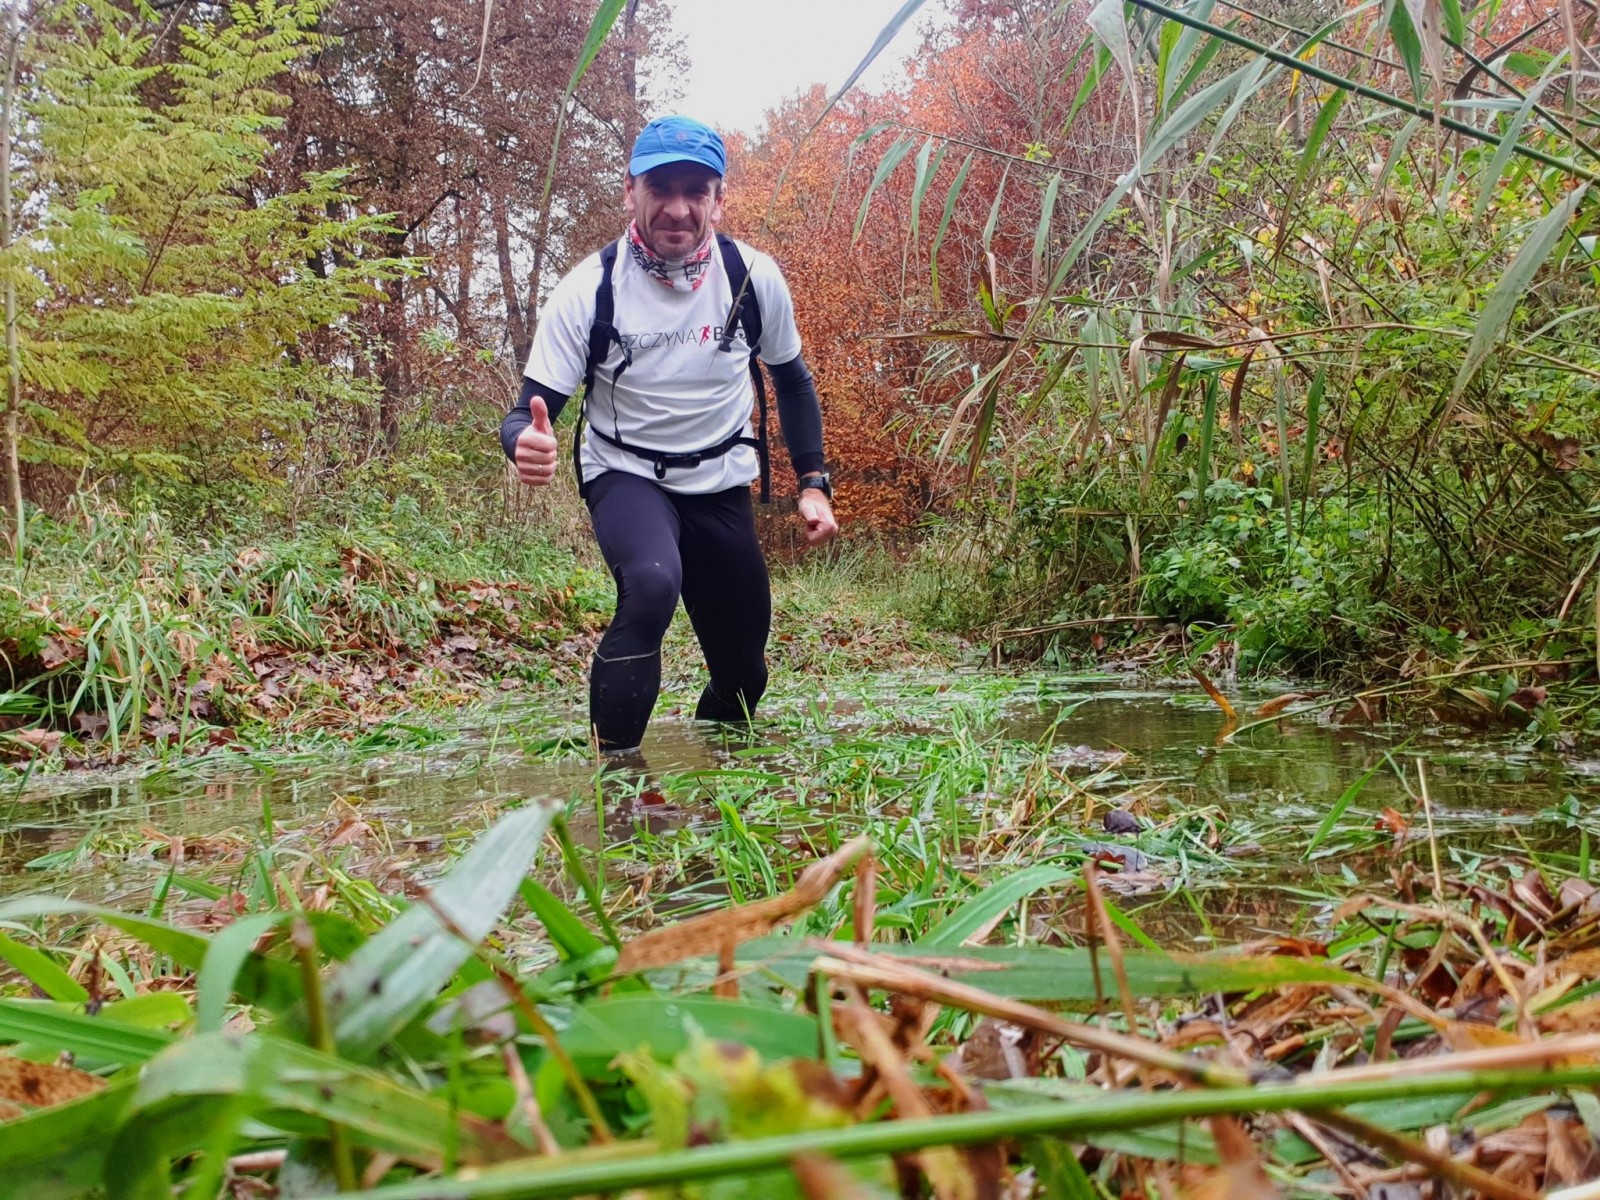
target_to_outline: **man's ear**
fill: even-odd
[[[625,212],[631,219],[635,214],[636,203],[635,198],[635,178],[630,174],[625,176],[624,191],[624,206]]]

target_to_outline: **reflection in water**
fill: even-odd
[[[247,840],[325,820],[331,812],[357,812],[395,841],[437,851],[447,838],[479,831],[505,806],[536,797],[573,802],[572,831],[580,847],[659,837],[688,824],[721,819],[710,799],[716,781],[740,770],[792,777],[781,724],[742,732],[703,726],[673,714],[653,721],[639,761],[598,775],[586,756],[527,757],[507,730],[565,733],[580,727],[576,715],[526,707],[508,709],[439,747],[353,761],[284,760],[268,771],[218,756],[195,767],[138,775],[57,777],[11,801],[0,800],[0,895],[46,888],[127,905],[139,902],[170,867],[162,852],[172,838],[205,839],[229,832]],[[1219,819],[1313,829],[1341,793],[1371,770],[1356,810],[1418,812],[1416,760],[1423,759],[1440,842],[1457,852],[1517,845],[1521,838],[1568,836],[1534,816],[1576,793],[1587,803],[1600,784],[1556,757],[1422,730],[1397,754],[1406,730],[1332,725],[1293,715],[1218,746],[1222,717],[1199,691],[1140,688],[1112,679],[1021,679],[1007,692],[990,676],[946,674],[936,680],[885,676],[853,702],[807,703],[800,722],[843,738],[893,732],[943,735],[956,718],[990,737],[1052,744],[1051,765],[1083,775],[1112,763],[1133,792],[1156,795],[1154,816],[1179,809],[1215,809]],[[1223,887],[1126,899],[1151,937],[1173,946],[1240,940],[1309,926],[1319,914],[1315,883],[1319,872],[1350,867],[1373,881],[1385,880],[1398,855],[1391,849],[1362,861],[1346,853],[1337,868],[1305,861],[1300,853],[1264,852]],[[1036,933],[1047,940],[1081,933],[1081,912],[1039,906],[1029,914]],[[716,891],[715,872],[701,862],[680,881]],[[1240,697],[1241,712],[1266,698]],[[1004,807],[1011,797],[973,799]]]

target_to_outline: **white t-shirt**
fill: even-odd
[[[587,420],[610,436],[647,449],[689,454],[713,446],[742,431],[748,437],[754,400],[748,349],[741,328],[727,352],[718,348],[733,296],[719,250],[714,248],[706,280],[691,293],[669,289],[642,271],[623,245],[613,268],[614,325],[634,359],[618,380],[615,373],[625,356],[616,343],[596,369],[594,390],[588,402]],[[585,259],[554,288],[541,316],[524,374],[564,395],[581,392],[601,267],[598,252]],[[774,260],[739,241],[762,322],[760,357],[767,363],[787,364],[800,354],[801,343],[788,286]],[[676,493],[705,494],[748,484],[760,474],[757,455],[751,446],[739,446],[694,468],[669,467],[660,485]],[[606,443],[586,429],[579,462],[585,483],[610,469],[655,478],[654,463]]]

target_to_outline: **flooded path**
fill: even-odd
[[[1333,885],[1382,887],[1405,855],[1426,854],[1424,785],[1436,838],[1455,870],[1498,854],[1575,856],[1600,794],[1600,766],[1445,730],[1336,726],[1313,714],[1291,715],[1218,744],[1223,718],[1203,693],[1110,677],[894,675],[835,685],[828,697],[775,697],[770,722],[735,736],[668,714],[652,723],[642,771],[602,785],[606,847],[636,873],[648,873],[665,909],[744,894],[788,851],[806,853],[829,824],[871,817],[882,839],[949,833],[978,860],[1030,861],[1025,839],[1045,826],[1092,848],[1105,839],[1104,810],[1129,808],[1146,832],[1117,841],[1138,851],[1122,864],[1185,886],[1129,888],[1127,902],[1156,941],[1185,944],[1295,930]],[[533,797],[573,801],[578,837],[598,847],[595,771],[575,745],[582,714],[523,704],[476,715],[470,728],[395,735],[402,748],[358,757],[287,757],[265,768],[222,752],[189,765],[48,778],[0,802],[0,896],[41,889],[141,909],[170,875],[223,881],[249,847],[276,844],[281,862],[336,853],[363,838],[368,859],[385,858],[378,885],[420,870],[484,828],[501,809]],[[1333,805],[1365,777],[1335,826],[1316,834]],[[964,851],[922,870],[962,870]],[[1242,713],[1272,693],[1236,696]],[[1390,810],[1409,827],[1398,838]]]

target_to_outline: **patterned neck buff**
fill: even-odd
[[[681,261],[662,258],[646,245],[635,222],[630,222],[628,233],[628,246],[633,261],[648,275],[662,285],[678,292],[691,292],[697,289],[706,278],[711,261],[714,236],[709,232],[703,244]]]

